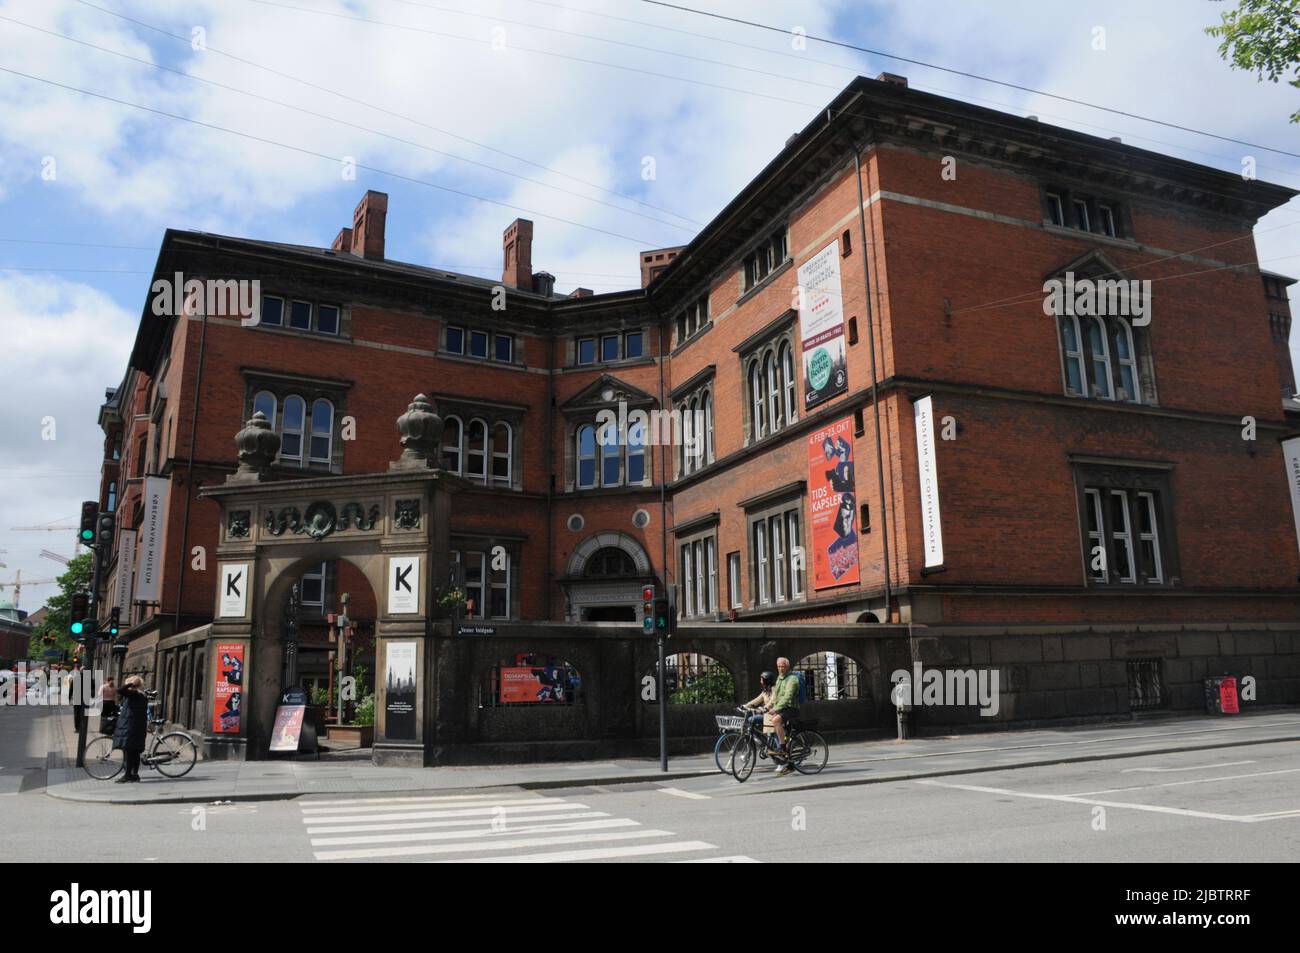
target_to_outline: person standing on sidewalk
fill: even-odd
[[[125,679],[118,697],[119,709],[113,737],[113,747],[124,751],[125,769],[124,774],[116,783],[139,782],[140,758],[145,746],[147,730],[147,699],[143,692],[143,679],[138,675],[132,675]]]
[[[118,691],[113,678],[108,676],[101,688],[101,715],[99,733],[103,735],[113,735],[113,726],[118,707],[117,701]]]

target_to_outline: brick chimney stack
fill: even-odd
[[[387,193],[368,190],[354,211],[354,222],[351,232],[351,253],[369,259],[383,259],[385,248],[385,228],[388,199]]]
[[[509,287],[532,290],[533,286],[532,257],[533,222],[525,219],[517,219],[503,232],[503,270],[502,283]]]

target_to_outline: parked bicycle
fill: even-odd
[[[153,703],[159,693],[147,690],[145,694],[150,702],[147,711],[148,723],[153,740],[146,753],[141,758],[141,765],[157,770],[166,777],[179,778],[188,773],[197,761],[197,745],[193,737],[183,731],[163,732],[164,719],[155,717]],[[124,768],[124,752],[120,749],[114,749],[112,735],[96,738],[85,749],[84,766],[89,776],[101,780],[110,780],[118,775]]]
[[[824,768],[828,760],[829,748],[823,736],[813,729],[817,723],[816,719],[802,721],[794,720],[786,723],[787,745],[785,750],[781,749],[774,735],[767,735],[762,730],[762,715],[741,707],[736,710],[741,713],[742,729],[729,754],[729,770],[739,783],[747,780],[759,760],[769,758],[779,764],[787,763],[801,774],[816,774]]]
[[[730,759],[731,751],[739,740],[744,727],[745,718],[738,715],[716,715],[715,720],[718,726],[720,733],[714,748],[715,762],[719,771],[723,773],[730,773]]]

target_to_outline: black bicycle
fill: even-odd
[[[731,751],[729,762],[730,773],[741,783],[748,779],[758,761],[770,757],[778,764],[787,763],[801,774],[816,774],[824,768],[828,760],[829,748],[823,736],[813,729],[817,723],[816,719],[803,721],[791,720],[786,725],[787,746],[784,750],[780,748],[774,735],[767,735],[762,730],[762,715],[742,707],[737,710],[743,714],[744,725]]]
[[[715,762],[719,771],[723,773],[730,773],[730,756],[744,729],[745,717],[737,715],[716,715],[715,720],[718,726],[720,733],[714,748]]]
[[[164,719],[154,717],[154,702],[158,694],[155,689],[144,692],[149,701],[146,716],[153,741],[146,754],[141,757],[141,765],[158,771],[167,777],[178,778],[188,773],[197,761],[197,745],[193,737],[182,731],[163,732]],[[124,769],[123,750],[114,748],[111,735],[97,738],[85,747],[84,768],[91,777],[101,780],[110,780]]]

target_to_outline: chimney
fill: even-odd
[[[354,211],[354,221],[351,237],[351,252],[367,259],[383,259],[385,247],[385,227],[388,199],[387,193],[368,190]]]
[[[908,79],[904,76],[887,72],[882,72],[875,78],[879,81],[906,88],[908,87]]]
[[[555,276],[543,271],[535,273],[531,276],[531,287],[534,292],[550,297],[554,293]]]
[[[685,246],[675,246],[642,252],[640,256],[641,287],[644,288],[660,274]]]
[[[533,230],[533,222],[525,219],[517,219],[503,232],[503,267],[502,284],[514,288],[529,289],[533,287],[531,261]]]
[[[593,296],[594,290],[583,287],[578,287],[569,296],[573,298],[579,298]]]
[[[331,251],[340,252],[338,251],[351,252],[353,230],[347,226],[341,229],[331,245]]]

